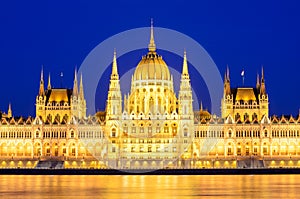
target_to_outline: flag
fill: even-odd
[[[242,78],[244,75],[244,68],[241,73]]]

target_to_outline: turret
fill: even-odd
[[[112,118],[117,118],[121,116],[122,112],[122,98],[120,89],[119,78],[118,70],[117,65],[116,50],[114,50],[114,53],[112,67],[112,71],[110,79],[109,91],[108,92],[107,103],[106,107],[107,117]]]
[[[43,72],[43,68],[41,71],[40,81],[39,92],[39,96],[44,96],[45,94],[44,85]]]
[[[12,118],[12,112],[11,103],[9,103],[7,115],[8,118]]]
[[[262,95],[266,95],[265,78],[264,80],[264,70],[262,66],[262,72],[261,76],[262,74],[261,81],[260,94]]]
[[[77,70],[75,69],[74,77],[73,92],[73,97],[76,96],[78,96],[78,85],[77,81],[78,83],[77,78]]]
[[[51,90],[51,83],[50,74],[49,72],[48,81],[47,90]]]
[[[193,114],[193,110],[192,103],[193,99],[192,98],[192,92],[190,82],[190,78],[189,76],[187,62],[186,51],[184,51],[183,65],[182,70],[180,87],[179,94],[179,114],[181,114],[183,118],[184,117],[188,118],[192,118]]]
[[[260,88],[260,85],[259,74],[257,74],[256,84],[256,88],[259,92]]]
[[[224,95],[226,96],[231,94],[230,81],[229,71],[229,67],[227,66],[224,77]]]

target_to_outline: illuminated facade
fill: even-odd
[[[179,92],[177,96],[173,87],[173,78],[166,63],[156,51],[153,26],[151,26],[150,41],[148,47],[148,53],[141,59],[132,76],[130,94],[121,93],[116,54],[114,53],[106,106],[106,110],[98,113],[94,116],[86,116],[86,104],[84,96],[83,82],[81,75],[78,89],[77,71],[75,71],[73,89],[59,88],[52,88],[49,75],[47,89],[44,88],[44,79],[42,70],[39,91],[36,100],[36,118],[12,117],[11,105],[7,114],[2,114],[0,129],[0,157],[2,167],[49,167],[49,162],[62,162],[63,167],[101,168],[105,167],[120,168],[196,168],[219,167],[292,167],[300,166],[300,134],[300,117],[269,117],[269,99],[266,90],[265,79],[263,69],[261,74],[261,78],[257,77],[256,87],[252,88],[245,87],[231,88],[229,71],[227,67],[224,78],[224,94],[221,100],[221,117],[212,115],[201,107],[199,111],[193,110],[193,99],[186,52],[184,52]]]

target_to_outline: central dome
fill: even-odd
[[[162,56],[158,55],[156,52],[150,51],[147,55],[142,57],[142,59],[137,66],[135,71],[134,74],[134,80],[170,80],[170,73],[167,65],[162,58]]]
[[[156,53],[156,46],[154,41],[154,37],[153,24],[151,20],[151,24],[150,41],[148,47],[149,51],[146,55],[142,57],[142,59],[137,66],[133,76],[133,80],[171,80],[171,76],[167,65],[164,61],[161,56]]]

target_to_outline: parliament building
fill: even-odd
[[[200,110],[193,110],[193,97],[186,53],[184,51],[179,93],[174,93],[173,78],[165,61],[156,51],[153,26],[151,26],[150,41],[148,47],[148,53],[142,57],[136,68],[131,80],[131,89],[129,93],[121,93],[116,53],[114,52],[108,92],[105,111],[99,112],[92,116],[87,116],[82,74],[79,79],[76,69],[74,76],[74,84],[72,89],[62,88],[52,88],[49,75],[46,89],[42,70],[40,80],[39,91],[36,97],[36,116],[27,118],[19,117],[14,117],[10,104],[7,114],[3,113],[0,124],[0,168],[102,168],[131,169],[186,168],[247,168],[270,167],[300,167],[300,117],[286,116],[269,116],[269,99],[265,82],[264,71],[258,76],[255,87],[232,87],[228,67],[224,77],[224,92],[221,101],[221,116],[216,116],[203,109],[201,104]]]

